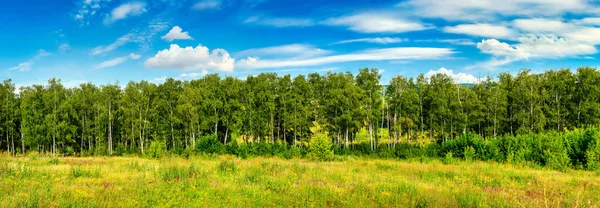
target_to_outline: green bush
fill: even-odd
[[[313,134],[310,139],[309,146],[309,151],[307,157],[312,160],[325,161],[330,161],[334,159],[334,153],[332,149],[332,140],[328,137],[327,132],[322,130],[319,124],[315,122],[313,127],[311,127],[311,131]]]
[[[596,134],[595,134],[590,146],[589,147],[586,151],[585,158],[586,156],[586,166],[588,170],[596,171],[600,171],[600,135]]]
[[[211,153],[223,154],[226,152],[226,148],[224,144],[219,141],[216,135],[212,134],[213,135],[207,135],[200,138],[196,146],[196,150],[200,152]]]
[[[465,160],[469,162],[473,161],[474,158],[476,158],[476,152],[475,148],[471,147],[472,146],[467,146],[466,148],[465,146],[464,152],[464,156]]]
[[[144,152],[147,157],[154,158],[159,158],[165,154],[166,152],[164,148],[164,142],[158,141],[153,141],[155,142],[151,142],[150,146]]]

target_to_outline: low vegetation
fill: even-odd
[[[315,162],[303,159],[253,158],[244,160],[235,157],[214,155],[192,156],[188,159],[177,157],[164,157],[160,159],[152,159],[132,157],[73,157],[55,158],[33,154],[25,157],[15,157],[4,155],[0,158],[0,207],[145,207],[149,206],[170,207],[220,207],[224,206],[261,207],[283,206],[348,207],[501,207],[600,207],[600,177],[592,172],[573,170],[562,172],[529,168],[516,165],[474,161],[469,162],[454,158],[448,163],[437,160],[401,161],[386,159],[362,159],[346,156],[339,161],[327,162]]]

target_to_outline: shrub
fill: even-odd
[[[453,155],[453,153],[451,152],[449,152],[445,155],[444,160],[444,164],[454,164],[455,162]]]
[[[213,135],[207,135],[200,138],[197,145],[196,146],[196,150],[200,152],[211,153],[224,154],[226,151],[225,145],[219,141],[216,135],[212,134]]]
[[[314,134],[310,137],[308,158],[312,160],[325,161],[331,161],[334,157],[334,153],[332,149],[332,142],[328,136],[326,131],[322,130],[320,125],[316,121],[310,131]]]
[[[597,134],[595,134],[593,140],[586,151],[585,157],[586,161],[586,166],[588,170],[596,171],[600,170],[600,136]]]
[[[151,158],[159,158],[164,155],[166,151],[165,152],[164,146],[164,142],[158,141],[153,141],[155,142],[151,142],[150,146],[146,149],[145,154],[147,156]]]
[[[467,146],[466,148],[465,146],[464,153],[464,157],[466,161],[471,162],[476,156],[476,152],[475,148],[471,147],[472,146]]]

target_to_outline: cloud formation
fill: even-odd
[[[171,42],[174,40],[191,40],[192,38],[189,34],[188,32],[183,32],[182,28],[178,26],[174,26],[167,34],[161,37],[161,38],[170,42]]]
[[[332,26],[342,26],[347,28],[353,31],[364,33],[400,33],[414,31],[424,30],[429,28],[419,23],[411,21],[391,15],[387,14],[371,13],[360,13],[358,14],[327,19],[321,23]]]
[[[374,43],[381,44],[388,44],[395,43],[406,42],[407,40],[408,39],[404,39],[395,37],[378,37],[376,38],[364,38],[345,40],[339,41],[333,44],[357,43],[358,42]]]
[[[229,71],[233,71],[235,59],[231,58],[228,52],[223,49],[218,48],[210,52],[207,47],[200,45],[196,47],[187,47],[183,48],[176,44],[171,44],[169,49],[165,49],[158,52],[155,56],[150,58],[145,61],[145,68],[164,69],[191,70],[208,70]]]
[[[113,67],[117,65],[121,64],[129,60],[135,60],[141,58],[141,55],[133,53],[129,54],[131,55],[116,58],[102,62],[97,66],[93,69],[95,70],[99,70],[98,69]]]
[[[22,71],[22,72],[26,71],[30,71],[33,64],[43,57],[48,56],[51,54],[42,49],[39,49],[36,55],[27,61],[21,63],[16,66],[9,68],[9,70],[14,71]]]
[[[194,4],[193,9],[198,10],[216,9],[217,9],[221,6],[222,2],[218,0],[203,0],[205,1],[200,1]]]
[[[450,70],[443,67],[439,68],[441,69],[435,70],[432,69],[425,74],[425,77],[430,78],[434,75],[437,74],[443,74],[448,76],[452,79],[454,83],[463,84],[467,84],[467,83],[471,84],[475,84],[480,82],[484,79],[477,78],[471,74],[465,73],[454,73],[453,70]]]
[[[110,24],[115,22],[119,20],[125,19],[129,17],[141,15],[143,13],[147,12],[146,7],[146,3],[142,2],[129,2],[131,3],[126,3],[119,6],[113,9],[111,13],[105,18],[104,23],[106,24]]]
[[[432,60],[446,58],[455,53],[452,49],[444,48],[429,48],[407,47],[399,47],[397,48],[389,48],[366,50],[352,53],[317,57],[300,59],[267,59],[263,60],[258,57],[250,57],[241,60],[235,65],[244,68],[252,69],[267,68],[290,67],[298,67],[322,65],[337,63],[359,61],[374,61],[397,60]]]
[[[315,25],[314,21],[310,19],[301,18],[297,18],[277,17],[278,18],[268,17],[252,16],[244,20],[244,23],[249,24],[253,24],[266,26],[279,27],[281,28],[286,27],[307,27]]]

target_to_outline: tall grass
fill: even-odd
[[[564,172],[496,162],[465,161],[453,156],[441,159],[417,160],[411,162],[387,159],[348,158],[344,161],[320,162],[301,159],[253,158],[243,160],[230,156],[193,156],[189,159],[170,157],[155,159],[128,157],[92,158],[59,158],[58,163],[50,162],[52,158],[38,155],[34,161],[29,157],[0,157],[0,207],[152,207],[156,206],[177,207],[230,207],[234,206],[255,207],[463,207],[600,207],[600,177],[592,172],[571,169]]]

